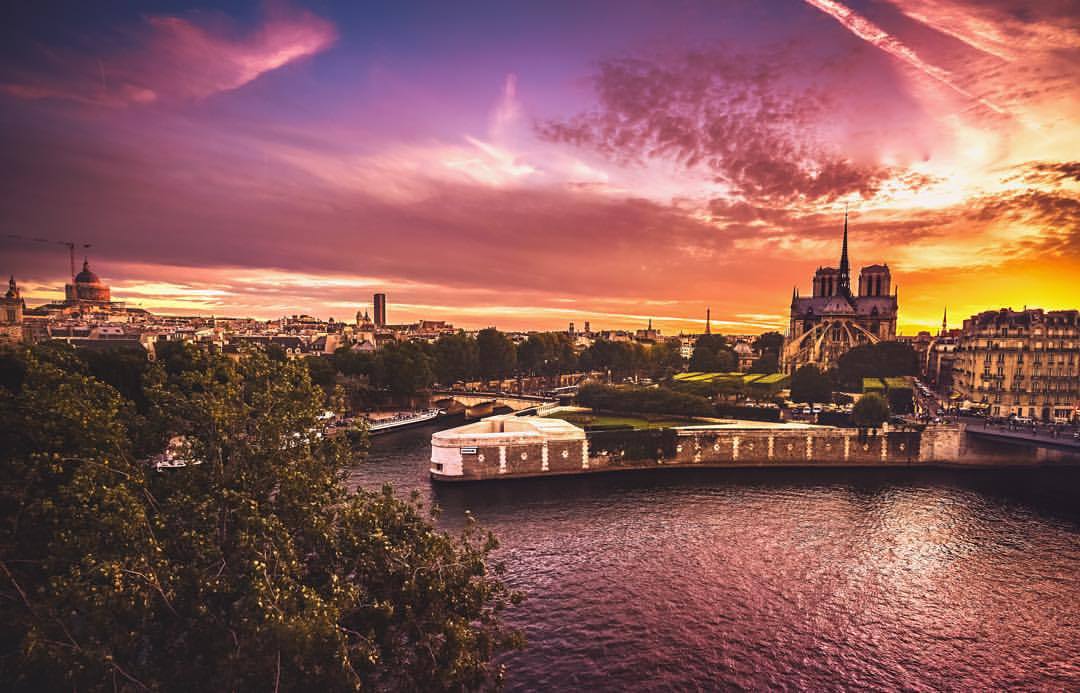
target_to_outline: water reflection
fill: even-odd
[[[440,524],[456,530],[467,508],[499,536],[511,581],[529,597],[510,617],[531,641],[527,651],[507,658],[510,690],[702,688],[1029,688],[1076,689],[1080,684],[1080,580],[1080,469],[976,470],[670,470],[432,487],[426,475],[431,429],[414,429],[376,439],[370,459],[356,467],[353,482],[374,487],[388,481],[404,492],[414,489],[443,508]]]

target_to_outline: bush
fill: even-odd
[[[665,388],[618,387],[599,385],[587,385],[580,389],[577,398],[579,404],[595,409],[623,413],[651,413],[684,416],[713,416],[713,406],[706,397],[676,392]]]
[[[864,428],[877,428],[890,418],[890,409],[887,400],[879,394],[871,392],[861,396],[854,406],[852,414],[852,420],[857,427]]]

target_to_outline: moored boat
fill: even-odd
[[[400,429],[406,427],[431,422],[438,418],[442,411],[434,408],[415,412],[399,413],[389,417],[377,418],[368,417],[368,431],[370,435],[376,435]]]

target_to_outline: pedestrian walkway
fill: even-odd
[[[1045,426],[1036,426],[1033,432],[1032,426],[1015,426],[1011,427],[1007,424],[1000,424],[988,423],[983,419],[963,417],[961,420],[967,425],[967,432],[973,435],[1005,439],[1019,443],[1031,443],[1071,449],[1080,450],[1080,440],[1074,439],[1075,427],[1060,427],[1056,436]]]

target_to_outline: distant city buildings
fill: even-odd
[[[809,362],[827,370],[851,347],[896,339],[912,345],[923,377],[961,408],[983,410],[993,416],[1017,416],[1046,421],[1068,421],[1080,416],[1080,311],[1002,310],[983,312],[964,321],[961,329],[949,329],[946,318],[936,336],[925,330],[912,337],[896,337],[897,297],[887,265],[871,265],[861,270],[857,294],[850,290],[846,222],[839,269],[819,268],[813,278],[813,297],[792,296],[790,328],[783,351],[783,367],[788,373]],[[154,359],[156,346],[164,342],[191,342],[238,356],[246,345],[274,346],[291,359],[324,356],[343,348],[370,354],[393,343],[432,342],[460,330],[442,319],[392,325],[386,322],[386,293],[374,293],[372,305],[356,311],[353,323],[298,314],[271,320],[207,316],[161,316],[114,301],[110,287],[95,274],[87,261],[65,287],[65,300],[28,308],[13,276],[0,303],[0,341],[62,341],[84,349],[143,348]],[[594,331],[587,320],[581,332],[570,322],[567,331],[571,346],[580,353],[598,341],[634,343],[648,349],[669,342],[689,361],[702,333],[664,337],[650,319],[643,329]],[[748,372],[761,354],[754,347],[755,335],[726,335],[741,371]],[[508,332],[515,344],[524,344],[533,332]],[[704,335],[711,334],[711,310],[706,311]]]
[[[781,363],[784,372],[791,373],[805,365],[814,365],[823,370],[828,370],[836,366],[840,356],[855,346],[893,339],[896,335],[898,307],[898,297],[891,283],[891,274],[887,265],[869,265],[860,270],[857,295],[851,290],[848,254],[848,220],[845,212],[842,247],[839,268],[819,267],[813,278],[813,296],[801,298],[797,288],[793,290],[788,333],[782,354]]]
[[[1041,309],[1010,310],[1004,309],[980,313],[965,320],[955,342],[954,396],[963,405],[981,407],[993,416],[1017,416],[1045,421],[1068,421],[1080,414],[1080,310],[1045,311]]]

